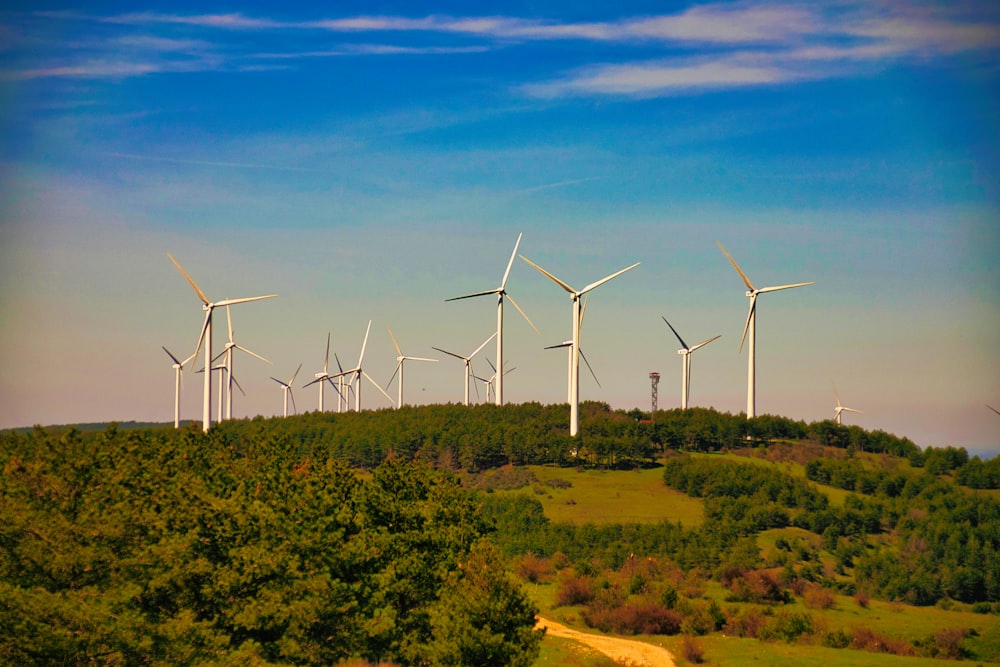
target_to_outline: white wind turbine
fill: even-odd
[[[470,377],[474,377],[471,365],[472,360],[493,338],[497,336],[496,332],[489,337],[467,357],[436,347],[431,348],[462,360],[465,364],[464,381],[464,405],[468,406],[470,403],[470,396],[469,392],[470,384]]]
[[[493,289],[465,295],[445,300],[450,301],[493,294],[497,294],[497,363],[502,366],[503,362],[503,304],[506,297],[536,332],[540,334],[537,328],[509,294],[506,290],[506,285],[522,235],[519,234],[499,287]],[[504,398],[502,374],[497,380],[496,399],[496,405],[503,405]]]
[[[300,363],[298,367],[291,377],[287,382],[282,381],[272,376],[271,379],[280,385],[283,390],[284,417],[287,417],[287,409],[289,397],[291,397],[293,409],[297,414],[297,408],[295,404],[294,397],[292,390],[292,386],[299,371],[301,370],[302,364]]]
[[[232,325],[230,309],[228,305],[226,307],[228,334],[228,340],[223,351],[212,360],[214,361],[225,355],[224,364],[228,378],[226,385],[226,420],[232,419],[233,394],[233,385],[235,381],[234,368],[235,351],[238,350],[251,355],[269,364],[272,362],[246,348],[239,345],[234,342],[234,331]],[[241,393],[245,394],[241,387]]]
[[[835,420],[838,425],[841,425],[842,421],[842,413],[846,412],[863,413],[863,411],[843,406],[839,397],[835,384],[834,383],[833,388],[837,404],[835,408]]]
[[[495,395],[495,384],[498,377],[498,373],[496,368],[488,358],[486,360],[494,372],[488,379],[477,376],[472,376],[477,380],[484,383],[485,387],[485,394],[484,403],[489,403],[491,391]],[[507,375],[516,370],[516,367],[504,371],[502,375]]]
[[[569,340],[562,343],[546,347],[545,349],[550,349],[567,348],[568,354],[568,363],[567,367],[568,371],[567,398],[569,404],[572,400],[572,376],[573,354],[573,341]],[[580,356],[590,371],[600,389],[601,385],[581,347],[580,352]],[[589,294],[584,297],[581,308],[580,315],[580,324],[581,332],[587,304],[589,299]]]
[[[318,411],[323,413],[325,402],[325,396],[324,391],[326,382],[329,381],[331,385],[339,392],[336,385],[333,384],[332,378],[337,376],[331,376],[328,371],[328,366],[330,346],[330,335],[329,332],[327,342],[323,368],[322,372],[315,373],[313,380],[303,386],[303,388],[319,383],[319,388]],[[338,401],[338,413],[340,405]]]
[[[755,323],[756,301],[759,294],[815,284],[815,282],[808,282],[769,287],[759,289],[755,288],[751,282],[722,244],[717,242],[720,248],[741,277],[748,289],[746,295],[750,300],[749,310],[739,350],[742,351],[743,343],[747,341],[748,351],[748,370],[747,419],[755,417]]]
[[[690,347],[685,343],[678,333],[664,316],[661,316],[664,321],[674,334],[680,343],[682,347],[677,353],[682,356],[682,396],[681,409],[688,409],[690,382],[691,354],[696,350],[719,338],[722,335],[717,335]]]
[[[355,394],[355,410],[360,413],[361,407],[361,380],[363,376],[366,379],[386,397],[392,405],[393,400],[381,386],[368,374],[363,369],[363,360],[372,321],[370,319],[366,332],[358,362],[357,367],[346,371],[342,371],[335,377],[349,377],[348,384],[351,385],[357,384],[354,388]]]
[[[588,285],[580,290],[576,290],[539,266],[521,255],[523,260],[568,292],[572,301],[572,350],[570,412],[570,436],[575,437],[578,433],[579,385],[580,335],[580,327],[582,318],[580,297],[599,286],[641,264],[638,262]]]
[[[216,307],[233,305],[275,297],[277,294],[235,299],[227,299],[217,302],[212,302],[197,285],[171,254],[167,253],[168,257],[189,283],[203,303],[203,309],[206,315],[192,359],[196,357],[203,343],[205,347],[205,353],[204,364],[206,369],[211,369],[212,357],[212,322],[213,312]],[[203,414],[203,430],[208,431],[211,425],[211,381],[210,372],[206,372],[204,383]]]
[[[182,377],[183,367],[193,359],[195,355],[192,355],[183,361],[179,361],[165,346],[161,346],[165,353],[169,356],[173,363],[173,367],[175,371],[175,390],[174,413],[174,423],[175,429],[179,428],[180,420],[180,405],[182,382]]]
[[[437,362],[437,359],[414,357],[403,355],[400,347],[392,332],[391,328],[387,324],[387,329],[397,353],[397,364],[393,374],[385,387],[389,388],[398,371],[399,376],[397,409],[403,406],[403,388],[404,362],[408,360],[414,361]]]

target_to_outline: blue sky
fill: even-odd
[[[745,409],[746,353],[737,352],[747,307],[743,283],[715,244],[721,240],[757,286],[816,280],[810,287],[762,296],[758,305],[757,410],[811,421],[833,416],[835,383],[845,405],[863,410],[846,421],[908,436],[922,446],[958,445],[989,454],[1000,452],[1000,396],[1000,224],[998,188],[1000,11],[992,3],[836,2],[816,3],[506,3],[487,12],[459,3],[258,4],[251,9],[216,3],[44,5],[0,11],[0,427],[69,422],[172,419],[173,374],[161,344],[183,358],[193,351],[202,317],[198,300],[165,255],[171,251],[213,300],[277,292],[279,298],[232,309],[237,341],[274,362],[241,359],[236,375],[248,393],[234,402],[238,416],[281,413],[281,389],[268,376],[287,379],[301,362],[300,386],[321,366],[327,331],[344,365],[356,361],[367,320],[374,320],[365,366],[383,384],[396,363],[386,323],[409,355],[440,357],[441,362],[407,367],[407,399],[414,403],[460,401],[461,362],[433,352],[432,345],[467,354],[496,328],[490,299],[445,302],[446,298],[497,286],[519,232],[520,252],[577,288],[639,260],[641,266],[593,292],[582,343],[602,385],[583,375],[580,396],[624,408],[649,406],[649,371],[661,371],[660,407],[679,405],[680,363],[664,314],[689,343],[722,334],[692,358],[692,403],[735,413]],[[542,349],[570,337],[570,303],[561,290],[518,259],[507,287],[541,331],[540,337],[509,307],[505,326],[508,401],[564,401],[566,354]],[[186,377],[183,417],[200,419],[200,382]],[[298,409],[315,409],[315,388],[295,388]],[[366,407],[387,405],[368,391]]]

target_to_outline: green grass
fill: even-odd
[[[655,468],[627,471],[580,470],[550,466],[528,466],[539,482],[533,487],[545,492],[540,494],[529,488],[515,491],[519,493],[530,493],[542,503],[546,515],[552,522],[605,524],[616,523],[657,523],[661,521],[680,522],[687,527],[696,527],[703,521],[703,507],[701,501],[666,487],[662,480],[662,469]],[[572,484],[571,488],[553,488],[546,483],[554,479],[561,479]]]

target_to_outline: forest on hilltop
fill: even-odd
[[[295,417],[227,421],[202,434],[197,425],[87,431],[71,428],[0,433],[0,662],[83,664],[332,664],[355,657],[404,665],[531,665],[538,653],[537,608],[510,572],[514,568],[525,581],[557,580],[560,600],[580,606],[585,622],[602,630],[698,635],[727,628],[741,636],[788,639],[811,634],[822,644],[840,647],[867,642],[822,628],[806,615],[772,611],[798,597],[815,601],[834,594],[926,605],[962,605],[981,614],[1000,614],[1000,504],[988,490],[1000,486],[998,459],[983,461],[958,448],[921,449],[905,438],[825,421],[810,424],[773,416],[752,419],[710,410],[612,411],[602,402],[581,405],[581,438],[568,437],[565,405],[429,406],[346,414],[310,413]],[[666,522],[597,525],[556,523],[547,519],[524,466],[542,464],[575,469],[660,468],[665,486],[702,500],[705,519],[698,527]],[[963,634],[900,645],[903,654],[960,656]],[[503,494],[477,483],[486,471],[529,491]],[[705,585],[725,587],[733,608],[698,601]]]

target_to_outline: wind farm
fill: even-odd
[[[216,357],[225,341],[215,305],[231,297],[282,294],[258,304],[231,303],[236,342],[273,362],[274,370],[238,350],[223,378],[223,419],[284,414],[270,375],[285,380],[304,361],[294,400],[334,413],[357,407],[357,376],[337,376],[358,361],[352,333],[374,320],[363,370],[383,384],[399,363],[385,324],[391,324],[405,354],[428,358],[431,345],[466,355],[494,330],[490,360],[519,371],[496,380],[493,403],[569,404],[569,366],[544,346],[573,338],[554,295],[516,257],[522,254],[562,279],[601,277],[640,260],[643,266],[599,289],[581,344],[601,383],[583,382],[579,396],[623,409],[649,405],[649,371],[662,372],[660,407],[709,407],[743,415],[782,414],[813,420],[834,418],[828,378],[853,378],[843,422],[913,434],[919,441],[993,450],[1000,393],[997,373],[997,206],[986,174],[995,172],[990,116],[998,19],[988,2],[968,7],[854,4],[846,14],[831,5],[768,6],[753,2],[650,9],[627,4],[501,12],[496,17],[426,4],[402,11],[373,4],[361,18],[343,7],[258,8],[257,12],[114,12],[11,12],[0,17],[8,33],[25,36],[0,55],[0,85],[10,86],[12,114],[4,114],[3,247],[2,426],[122,419],[174,421],[212,424],[218,417],[218,375],[207,392],[189,373],[205,365],[198,340]],[[440,364],[405,361],[404,402],[410,406],[464,401],[464,386],[452,383],[463,365],[439,353]],[[663,313],[688,345],[720,333],[723,338],[691,354],[689,381],[664,343]],[[322,333],[333,331],[326,371],[334,379],[301,389],[324,365]],[[162,343],[185,365],[179,379],[155,348]],[[364,408],[390,404],[364,379]],[[748,287],[757,288],[816,281],[774,297]],[[744,275],[720,262],[719,240]],[[165,250],[188,272],[183,289]],[[946,341],[961,341],[950,354],[931,354]],[[917,392],[931,377],[937,390]]]

